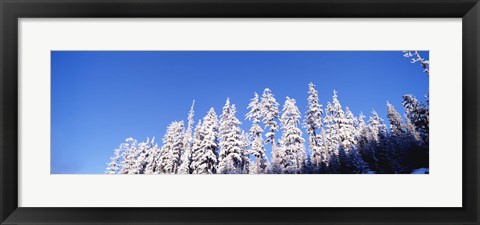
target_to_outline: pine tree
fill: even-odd
[[[220,141],[219,145],[220,147],[219,160],[217,173],[228,174],[243,173],[244,171],[242,153],[243,143],[243,139],[240,127],[240,121],[235,117],[236,110],[235,105],[231,105],[228,98],[223,108],[222,113],[220,117],[220,122],[219,133]]]
[[[266,143],[272,143],[272,164],[277,163],[277,152],[275,140],[275,133],[278,129],[278,125],[276,121],[279,117],[279,111],[278,109],[279,105],[275,98],[270,89],[266,88],[263,93],[261,99],[261,111],[265,128],[269,128],[269,130],[265,135],[267,139]]]
[[[385,124],[383,119],[381,119],[377,112],[374,110],[372,110],[372,115],[369,120],[369,130],[373,140],[379,143],[381,135],[382,136],[386,136],[387,132]]]
[[[163,139],[163,143],[162,150],[164,153],[161,158],[161,163],[160,170],[162,173],[173,174],[177,174],[181,162],[180,159],[184,146],[184,121],[178,121],[180,122],[175,121],[168,126],[167,131]]]
[[[201,125],[198,130],[198,132],[196,128],[195,134],[194,143],[192,151],[192,161],[190,167],[193,174],[214,174],[217,172],[216,169],[218,162],[218,119],[216,113],[212,107],[207,114],[203,119],[203,123]]]
[[[263,130],[260,125],[260,120],[262,115],[261,106],[259,102],[259,97],[257,93],[254,93],[254,98],[252,98],[247,108],[251,110],[246,114],[246,119],[252,122],[252,125],[250,129],[249,133],[252,138],[253,139],[251,143],[250,154],[255,155],[256,159],[252,172],[259,174],[266,173],[267,165],[267,158],[265,153],[264,142],[262,136]]]
[[[184,152],[182,153],[181,160],[181,164],[179,170],[179,174],[189,174],[190,172],[191,154],[193,143],[193,137],[194,119],[193,121],[194,113],[194,106],[195,102],[194,100],[189,111],[187,120],[188,122],[186,130],[184,136]]]
[[[353,114],[348,107],[346,107],[345,116],[341,121],[340,126],[340,139],[342,144],[347,151],[351,150],[356,148],[355,137],[356,131],[355,124],[357,119]]]
[[[118,174],[121,168],[121,162],[124,150],[124,144],[120,144],[120,146],[114,150],[114,154],[110,159],[112,160],[107,164],[108,166],[105,172],[107,174]]]
[[[302,137],[302,132],[298,126],[300,122],[301,115],[296,104],[295,99],[287,97],[282,111],[282,115],[280,119],[281,123],[282,137],[281,136],[282,155],[281,162],[283,173],[301,173],[305,164],[306,156],[305,148],[304,143],[305,141]]]
[[[246,174],[253,173],[249,170],[251,169],[251,164],[252,164],[249,157],[250,156],[249,151],[249,149],[248,149],[250,145],[248,135],[249,134],[242,130],[241,139],[241,157],[243,165],[242,172],[242,173]]]
[[[375,154],[375,150],[377,143],[377,142],[373,137],[373,136],[370,132],[369,126],[365,123],[365,117],[363,113],[360,113],[360,115],[358,119],[358,123],[356,140],[358,151],[360,154],[363,160],[367,163],[370,170],[376,171],[377,160]]]
[[[340,169],[339,149],[340,145],[343,145],[344,149],[347,148],[351,141],[350,133],[346,130],[350,129],[346,123],[345,114],[340,103],[338,99],[337,93],[334,89],[332,99],[332,103],[328,102],[326,109],[326,115],[324,121],[326,128],[326,137],[328,148],[328,157],[327,155],[328,163],[328,172],[333,173],[338,173]]]
[[[408,162],[408,166],[411,166],[408,169],[412,170],[416,168],[420,168],[429,167],[429,148],[428,144],[423,141],[420,133],[416,130],[415,126],[405,114],[406,128],[406,142],[408,150],[407,154]]]
[[[388,102],[387,103],[387,116],[389,120],[390,124],[390,129],[393,134],[393,135],[404,138],[405,133],[405,126],[402,120],[400,115],[395,109],[393,105]]]
[[[144,174],[148,163],[147,161],[148,155],[152,146],[151,147],[151,142],[149,138],[147,136],[147,140],[138,144],[137,153],[137,157],[135,163],[135,167],[137,168],[138,172],[135,172],[139,174]]]
[[[202,120],[199,120],[194,130],[193,137],[192,147],[191,160],[189,171],[190,175],[193,171],[197,169],[201,162],[201,158],[204,153],[204,149],[202,149],[202,144],[205,137],[204,130],[203,132]]]
[[[412,95],[408,94],[403,96],[402,104],[404,105],[407,117],[412,122],[416,129],[420,134],[423,142],[428,144],[429,130],[429,111],[425,103],[421,103]]]
[[[398,164],[395,157],[394,146],[392,142],[392,136],[387,130],[383,119],[380,118],[375,110],[373,110],[369,122],[369,129],[372,136],[372,141],[375,141],[375,150],[374,152],[376,160],[376,168],[378,173],[398,173]]]
[[[355,149],[350,149],[347,156],[348,169],[348,173],[359,174],[363,174],[369,172],[370,170],[368,165],[363,159],[358,148],[353,148]]]
[[[405,115],[404,116],[406,123],[406,130],[408,135],[412,138],[414,142],[416,142],[420,143],[421,141],[421,137],[420,133],[416,130],[415,126],[412,122],[408,117],[409,116]]]
[[[364,157],[368,161],[371,168],[377,172],[381,173],[382,168],[379,168],[380,161],[383,158],[378,155],[385,155],[386,149],[385,143],[384,143],[387,139],[387,130],[383,120],[379,117],[377,112],[374,110],[372,110],[372,115],[369,119],[368,123],[368,139],[370,144],[370,148],[368,148],[368,153]],[[381,162],[384,163],[386,162]]]
[[[357,118],[353,114],[347,106],[346,108],[344,121],[341,126],[341,138],[343,139],[342,144],[342,150],[345,151],[346,158],[340,158],[340,164],[343,166],[345,173],[366,173],[368,170],[368,166],[361,156],[361,155],[357,146],[356,138],[358,131],[359,122]]]
[[[320,134],[319,136],[316,131],[320,129],[324,133],[325,133],[323,128],[322,119],[323,112],[322,105],[319,103],[318,92],[315,88],[315,86],[313,83],[309,83],[309,95],[307,99],[308,103],[308,109],[306,113],[304,122],[304,126],[309,137],[309,147],[311,154],[309,163],[313,164],[312,167],[314,167],[316,171],[326,166],[327,154],[325,146],[326,141],[324,136]]]
[[[359,142],[362,142],[359,140],[363,139],[364,142],[368,141],[368,127],[365,121],[365,116],[362,111],[357,119],[356,134],[356,139],[357,147],[362,148],[363,148],[364,144]]]
[[[419,51],[404,51],[404,57],[406,58],[410,58],[412,64],[413,63],[419,62],[422,67],[423,68],[425,73],[429,76],[429,60],[422,58],[418,52]]]
[[[159,165],[160,157],[160,150],[159,146],[155,143],[155,138],[151,138],[153,139],[150,142],[150,146],[146,159],[145,174],[156,174],[160,172],[156,170]]]
[[[409,160],[408,157],[411,146],[409,141],[405,124],[404,124],[400,115],[396,110],[393,105],[387,102],[387,116],[389,120],[390,124],[390,130],[391,144],[392,148],[390,153],[397,163],[394,166],[394,170],[403,173],[408,172],[412,169],[409,164]]]
[[[124,155],[124,159],[122,162],[122,168],[120,172],[122,174],[139,174],[141,168],[138,168],[138,166],[137,159],[139,154],[138,150],[138,146],[137,140],[134,139],[130,137],[126,139],[124,144],[126,149]]]

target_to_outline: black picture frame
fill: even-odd
[[[115,1],[101,0],[0,0],[1,25],[0,78],[0,161],[0,224],[479,224],[479,156],[478,152],[479,136],[479,103],[480,5],[477,0],[254,0],[119,0]],[[414,18],[462,18],[463,72],[462,78],[463,130],[463,207],[459,208],[32,208],[18,207],[18,155],[18,18],[74,18],[76,17],[97,18],[148,17],[209,17],[216,18],[239,17],[258,18],[309,17]]]

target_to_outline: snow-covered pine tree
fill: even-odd
[[[150,152],[151,147],[152,147],[150,139],[147,136],[147,140],[138,144],[138,152],[136,162],[136,168],[138,168],[138,174],[144,174],[148,163],[147,159]]]
[[[125,150],[124,143],[123,143],[119,145],[119,147],[114,150],[114,154],[113,155],[110,159],[111,161],[107,164],[108,166],[106,169],[105,173],[108,174],[118,174],[121,168],[121,161]]]
[[[411,95],[405,95],[402,102],[407,112],[407,117],[406,122],[407,130],[412,124],[415,128],[416,132],[412,130],[408,132],[411,137],[418,139],[417,137],[413,137],[419,135],[421,140],[416,142],[412,143],[414,147],[411,148],[411,150],[419,154],[408,156],[417,159],[417,166],[429,166],[429,147],[429,93],[425,94],[426,103],[419,103],[415,97]],[[411,59],[411,63],[415,63],[419,62],[423,69],[425,73],[429,76],[429,61],[420,56],[419,51],[404,51],[404,57]]]
[[[147,153],[145,170],[144,173],[147,174],[157,174],[158,172],[156,170],[159,164],[160,156],[160,150],[159,146],[155,143],[155,138],[154,136],[150,142],[150,147]]]
[[[365,116],[362,111],[360,114],[357,120],[356,133],[356,139],[357,147],[361,150],[368,140],[368,127],[365,121]]]
[[[333,108],[333,105],[329,102],[327,102],[326,110],[326,114],[324,118],[325,134],[326,143],[327,149],[326,153],[327,153],[324,163],[326,165],[322,172],[325,173],[337,173],[338,167],[338,151],[339,141],[338,134],[339,126],[335,121],[335,117],[336,113]]]
[[[312,164],[312,163],[311,159],[309,155],[307,155],[307,157],[304,163],[303,170],[301,173],[304,174],[315,174],[319,172]]]
[[[409,118],[405,114],[404,116],[406,123],[405,128],[406,126],[406,139],[405,141],[408,147],[408,154],[407,158],[409,159],[408,162],[409,168],[406,168],[412,170],[416,168],[429,168],[429,148],[428,143],[426,143],[422,140],[422,136],[417,130],[415,126]],[[409,171],[404,171],[407,172]]]
[[[429,76],[429,61],[421,57],[418,51],[404,51],[404,56],[405,58],[409,58],[411,61],[411,63],[414,63],[419,62],[422,67],[423,68],[425,73]]]
[[[126,139],[124,144],[126,149],[124,153],[124,159],[122,162],[122,168],[120,171],[121,174],[139,174],[141,168],[138,168],[137,158],[138,158],[139,153],[137,140],[134,139],[130,137]]]
[[[265,153],[264,142],[262,135],[263,130],[260,125],[260,120],[262,116],[261,106],[259,101],[259,97],[257,93],[254,93],[254,98],[252,98],[247,108],[251,110],[246,114],[246,119],[252,122],[252,125],[249,132],[250,136],[253,140],[252,139],[250,150],[250,154],[254,155],[256,159],[255,163],[252,169],[252,172],[258,174],[262,174],[266,172],[267,166],[267,158]]]
[[[369,127],[366,123],[364,119],[365,119],[365,115],[361,112],[358,118],[357,134],[356,138],[357,148],[363,160],[367,163],[370,170],[376,171],[377,160],[375,154],[375,148],[377,144],[370,132]]]
[[[384,120],[380,118],[377,112],[373,109],[369,122],[369,129],[372,136],[372,140],[374,140],[376,144],[375,151],[375,157],[377,161],[376,168],[376,172],[381,173],[386,173],[390,174],[393,173],[397,173],[398,163],[397,163],[394,151],[394,146],[392,140],[391,134],[387,131],[385,123],[384,125]]]
[[[386,163],[378,161],[382,160],[379,154],[384,154],[379,151],[385,151],[386,143],[381,142],[387,140],[387,130],[382,118],[378,117],[378,113],[374,110],[372,110],[372,116],[370,116],[368,123],[368,130],[370,146],[371,146],[370,151],[365,157],[369,164],[371,168],[375,170],[376,173],[382,173],[382,169],[378,167],[380,167],[380,163]]]
[[[162,155],[161,160],[160,169],[161,173],[174,174],[178,173],[178,171],[180,164],[180,159],[184,146],[184,121],[175,121],[168,126],[167,131],[163,139],[163,143],[162,150],[164,154]]]
[[[319,102],[318,93],[313,83],[309,83],[309,88],[308,93],[309,95],[307,99],[308,103],[308,109],[305,116],[304,123],[304,127],[306,131],[309,136],[309,147],[311,155],[309,158],[313,171],[318,172],[322,170],[326,165],[327,155],[326,148],[324,144],[325,142],[326,144],[325,137],[321,135],[325,133],[323,128],[322,119],[323,111],[322,106]],[[317,130],[321,130],[321,134],[318,134],[317,135]]]
[[[300,123],[301,114],[296,105],[296,100],[291,98],[287,97],[285,103],[283,107],[281,118],[280,118],[282,134],[281,139],[282,153],[281,166],[282,164],[283,173],[301,173],[304,169],[305,162],[306,158],[306,153],[304,143],[305,141],[302,137],[302,132],[298,126]]]
[[[345,119],[340,128],[342,134],[340,139],[343,139],[342,144],[343,151],[345,151],[346,156],[346,160],[340,159],[340,163],[343,168],[344,173],[354,173],[359,174],[368,172],[368,166],[361,156],[361,155],[357,146],[356,137],[358,134],[358,130],[359,122],[357,118],[353,114],[347,106],[346,108],[345,115]]]
[[[408,172],[415,168],[411,168],[408,155],[411,148],[410,142],[407,133],[406,127],[402,120],[401,116],[396,110],[393,105],[387,102],[387,116],[389,120],[390,124],[390,132],[391,140],[393,148],[391,152],[394,156],[397,162],[398,168],[394,168],[401,173],[410,173]]]
[[[201,157],[204,153],[202,147],[202,143],[205,136],[204,132],[202,128],[202,120],[199,120],[194,130],[193,137],[191,159],[189,170],[189,174],[193,173],[193,171],[197,169],[201,162]]]
[[[241,123],[235,116],[236,110],[235,105],[230,105],[230,101],[228,98],[223,108],[222,113],[220,117],[219,136],[220,140],[219,144],[220,150],[218,161],[217,173],[228,174],[244,173],[244,167],[242,157],[243,139],[240,127]]]
[[[421,137],[420,133],[416,130],[415,126],[412,122],[405,113],[404,117],[406,122],[405,128],[406,128],[407,135],[409,135],[411,139],[412,138],[414,142],[421,143]]]
[[[372,110],[372,115],[369,120],[369,130],[373,140],[377,142],[381,141],[380,140],[380,136],[386,136],[387,132],[387,130],[383,119],[381,119],[377,112],[374,110]]]
[[[387,100],[387,116],[389,120],[390,124],[390,129],[393,135],[398,136],[396,137],[401,137],[403,138],[405,134],[405,126],[402,120],[400,115],[396,110],[392,104],[390,104]]]
[[[353,114],[347,106],[345,111],[343,120],[341,120],[340,127],[340,139],[342,144],[348,153],[351,149],[356,149],[355,135],[356,133],[355,122],[357,119]]]
[[[203,122],[200,127],[197,126],[195,133],[194,143],[192,151],[192,161],[190,167],[192,171],[192,174],[214,174],[217,172],[216,169],[218,162],[218,119],[216,113],[212,107],[207,114],[203,119]]]
[[[191,153],[193,144],[193,139],[194,119],[193,121],[194,113],[194,108],[195,100],[194,100],[189,111],[187,119],[187,126],[184,137],[184,151],[181,156],[181,163],[178,174],[189,174],[190,172]]]
[[[402,104],[404,105],[407,117],[414,125],[416,129],[420,134],[423,142],[428,145],[429,129],[429,110],[425,103],[420,103],[414,96],[410,94],[405,94],[403,98]]]
[[[279,117],[279,111],[278,109],[279,105],[274,96],[269,88],[265,88],[263,92],[261,99],[261,113],[263,118],[262,120],[266,128],[270,130],[265,134],[266,138],[266,143],[272,143],[272,164],[277,163],[277,152],[275,138],[275,133],[278,129],[278,125],[276,121]]]
[[[324,119],[324,123],[326,128],[326,137],[328,149],[328,173],[338,173],[340,169],[339,154],[339,146],[343,145],[345,150],[350,144],[351,140],[351,132],[350,128],[346,123],[345,114],[340,103],[338,99],[337,93],[334,89],[332,99],[332,103],[328,102],[326,109],[326,115]]]
[[[242,170],[244,171],[241,173],[247,174],[251,173],[250,169],[252,168],[250,158],[249,149],[248,149],[250,145],[249,140],[248,133],[242,130],[241,139],[242,142],[241,147],[242,145],[241,151],[241,155],[243,166]]]

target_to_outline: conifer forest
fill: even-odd
[[[335,90],[325,90],[320,81],[311,81],[304,84],[304,98],[309,106],[298,108],[296,99],[289,97],[282,99],[276,98],[275,91],[268,86],[256,93],[251,93],[246,115],[238,114],[237,105],[229,98],[225,98],[223,107],[211,108],[206,112],[197,112],[194,105],[201,101],[193,96],[189,112],[177,112],[178,120],[170,122],[161,140],[153,137],[139,140],[133,137],[128,137],[116,147],[112,146],[113,151],[110,159],[106,159],[105,174],[410,174],[414,173],[429,174],[429,96],[427,91],[424,96],[417,96],[407,93],[395,99],[387,100],[383,109],[376,109],[369,112],[354,114],[349,106],[342,104],[342,93]],[[430,77],[429,60],[421,57],[417,51],[404,51],[398,60],[406,59],[408,65],[422,71],[423,79]],[[331,98],[319,99],[319,91],[330,93]],[[400,113],[391,103],[400,104],[403,108]],[[384,119],[375,110],[387,112]],[[248,122],[249,127],[241,126]]]

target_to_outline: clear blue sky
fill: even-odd
[[[308,83],[312,82],[317,86],[321,104],[325,107],[327,102],[331,100],[333,89],[337,90],[342,107],[348,106],[357,117],[362,110],[368,118],[373,107],[385,119],[387,101],[391,102],[403,115],[402,95],[409,93],[424,101],[424,96],[428,91],[428,76],[422,72],[420,64],[411,64],[400,51],[210,51],[52,51],[51,56],[52,81],[51,110],[52,127],[51,174],[94,174],[103,173],[114,149],[128,137],[133,137],[140,141],[153,136],[160,142],[170,121],[186,120],[187,114],[193,100],[195,99],[195,120],[201,119],[212,106],[219,115],[227,97],[237,106],[238,112],[237,117],[243,122],[242,129],[249,130],[250,122],[244,120],[247,105],[254,92],[261,94],[264,88],[271,88],[282,108],[286,96],[295,98],[302,115],[306,112]],[[422,56],[428,59],[428,52],[419,52]]]

